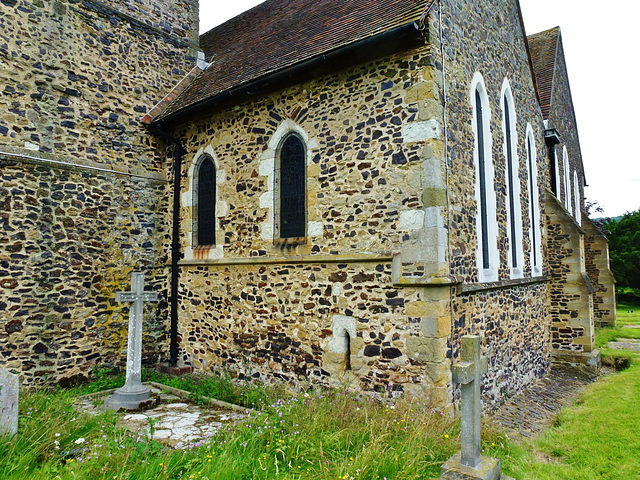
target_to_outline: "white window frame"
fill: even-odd
[[[580,193],[580,189],[578,179],[578,173],[576,169],[573,173],[574,197],[574,208],[575,218],[578,224],[582,226],[581,208]]]
[[[490,124],[491,120],[491,111],[487,92],[482,75],[477,71],[473,77],[470,90],[470,102],[472,110],[472,129],[474,136],[474,150],[473,157],[474,161],[475,197],[477,207],[476,218],[477,237],[478,241],[476,258],[478,273],[478,281],[482,283],[497,281],[499,260],[498,247],[498,227],[496,209],[496,196],[494,182],[495,175],[492,156],[492,140]],[[484,189],[486,197],[486,223],[487,237],[483,240],[482,229],[484,220],[481,213],[479,153],[481,147],[484,154],[485,168],[485,182]],[[481,100],[483,136],[484,140],[483,145],[479,145],[478,132],[478,122],[476,116],[476,90]],[[484,268],[483,253],[484,241],[487,241],[488,263],[488,268]]]
[[[572,206],[571,195],[571,184],[569,168],[569,163],[568,152],[566,146],[563,146],[563,171],[564,197],[564,203],[567,210],[573,216]]]
[[[532,125],[528,123],[526,129],[526,136],[527,170],[529,183],[527,187],[529,195],[529,206],[530,210],[529,214],[530,220],[529,225],[530,255],[531,275],[535,277],[542,275],[541,235],[540,220],[539,192],[537,162],[537,150]]]
[[[508,253],[507,259],[511,278],[523,278],[524,267],[523,233],[520,178],[520,167],[517,149],[518,142],[517,135],[517,119],[512,92],[509,81],[505,78],[501,89],[500,102],[502,113],[503,148],[505,163],[505,203],[507,223]],[[509,169],[508,154],[509,148],[511,152],[511,170]],[[507,111],[509,115],[509,124],[507,127],[506,116]],[[506,144],[509,137],[510,145]],[[513,205],[513,215],[510,213]],[[513,197],[509,194],[512,190]]]

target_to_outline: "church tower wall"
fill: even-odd
[[[3,365],[20,372],[26,383],[66,381],[85,375],[96,365],[124,365],[127,336],[128,308],[114,302],[115,292],[129,290],[131,270],[144,271],[148,287],[160,293],[162,301],[145,313],[145,359],[152,362],[164,353],[168,271],[167,263],[170,226],[169,181],[161,146],[139,121],[196,63],[197,2],[176,2],[3,0],[0,4],[0,219],[0,355]]]

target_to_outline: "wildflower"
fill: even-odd
[[[81,437],[74,441],[76,442],[73,443],[80,445],[78,444],[83,444],[85,441],[85,439]]]
[[[446,433],[444,436],[445,439],[448,439],[449,437],[448,433],[447,435]]]
[[[60,437],[62,435],[60,433],[56,433],[54,434],[56,437]]]

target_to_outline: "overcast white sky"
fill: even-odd
[[[610,0],[603,2],[596,0],[520,0],[527,33],[531,34],[559,25],[561,28],[588,185],[586,199],[599,202],[603,207],[607,216],[615,216],[640,208],[640,150],[632,147],[631,139],[639,135],[637,118],[640,111],[640,96],[637,92],[638,55],[637,22],[640,17],[640,2],[627,0]],[[229,3],[216,0],[201,0],[200,5],[201,33],[260,3],[260,0],[235,0]]]

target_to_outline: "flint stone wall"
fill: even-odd
[[[559,132],[561,143],[555,146],[556,157],[558,162],[558,173],[559,183],[558,187],[560,192],[559,199],[565,202],[567,193],[570,197],[573,213],[576,218],[573,193],[574,185],[573,171],[577,171],[580,203],[580,211],[584,211],[585,207],[584,200],[584,184],[585,174],[582,159],[578,133],[578,129],[574,110],[562,43],[560,43],[554,74],[554,87],[552,91],[551,106],[549,113],[550,127],[556,128]],[[564,171],[563,156],[563,149],[566,145],[569,163],[569,172]],[[570,191],[566,193],[563,179],[568,173],[571,187]]]
[[[423,288],[404,288],[394,285],[392,262],[393,255],[411,257],[405,272],[427,276],[446,274],[446,240],[439,241],[443,226],[444,182],[440,81],[432,63],[430,47],[426,46],[291,87],[193,121],[177,133],[187,141],[182,188],[181,241],[185,256],[181,277],[180,349],[182,361],[205,371],[224,366],[239,375],[265,379],[350,386],[392,392],[409,391],[446,401],[450,373],[445,339],[424,335],[423,320],[426,298]],[[274,240],[274,173],[278,139],[295,130],[307,145],[307,241],[289,246]],[[217,168],[216,247],[204,248],[195,245],[193,226],[195,165],[204,153],[213,157]],[[346,332],[351,332],[350,351],[346,351]],[[435,314],[450,318],[445,308]]]
[[[447,93],[447,116],[450,222],[450,272],[463,283],[452,300],[452,335],[448,343],[448,355],[454,363],[459,356],[461,335],[478,334],[482,336],[483,352],[489,359],[489,371],[483,381],[484,403],[488,406],[495,405],[544,375],[550,365],[550,337],[549,292],[543,277],[532,277],[531,258],[532,243],[530,237],[531,212],[526,144],[526,127],[531,123],[537,154],[539,221],[543,276],[548,274],[546,239],[544,191],[549,182],[543,123],[527,55],[524,33],[521,28],[516,2],[482,1],[472,2],[442,2],[443,60]],[[482,75],[489,99],[492,161],[495,173],[494,184],[498,230],[497,240],[499,255],[498,281],[493,284],[479,284],[477,261],[478,248],[477,209],[475,186],[473,115],[471,100],[471,82],[476,71]],[[506,162],[504,145],[503,114],[500,100],[504,79],[509,79],[515,110],[516,149],[523,237],[524,264],[523,268],[525,285],[514,284],[510,277],[508,256]],[[434,12],[432,29],[437,31],[439,16]]]
[[[584,251],[585,233],[569,213],[550,191],[548,191],[547,227],[549,231],[549,253],[551,308],[551,342],[552,352],[558,357],[580,359],[582,354],[588,354],[595,350],[593,303],[594,289],[586,272],[586,267]]]
[[[197,18],[197,11],[186,10],[195,2],[178,2],[181,10],[172,9],[172,1],[153,6],[152,12],[135,19],[127,8],[152,9],[152,2],[3,0],[0,4],[0,238],[0,357],[4,365],[20,372],[26,384],[67,383],[86,375],[96,366],[125,365],[129,306],[114,304],[115,292],[129,290],[131,269],[138,269],[146,273],[148,288],[160,293],[162,301],[146,310],[144,354],[147,361],[156,361],[168,349],[166,335],[170,197],[166,166],[156,139],[140,124],[140,119],[194,66],[194,46],[183,37],[167,31],[159,24],[173,15]]]

